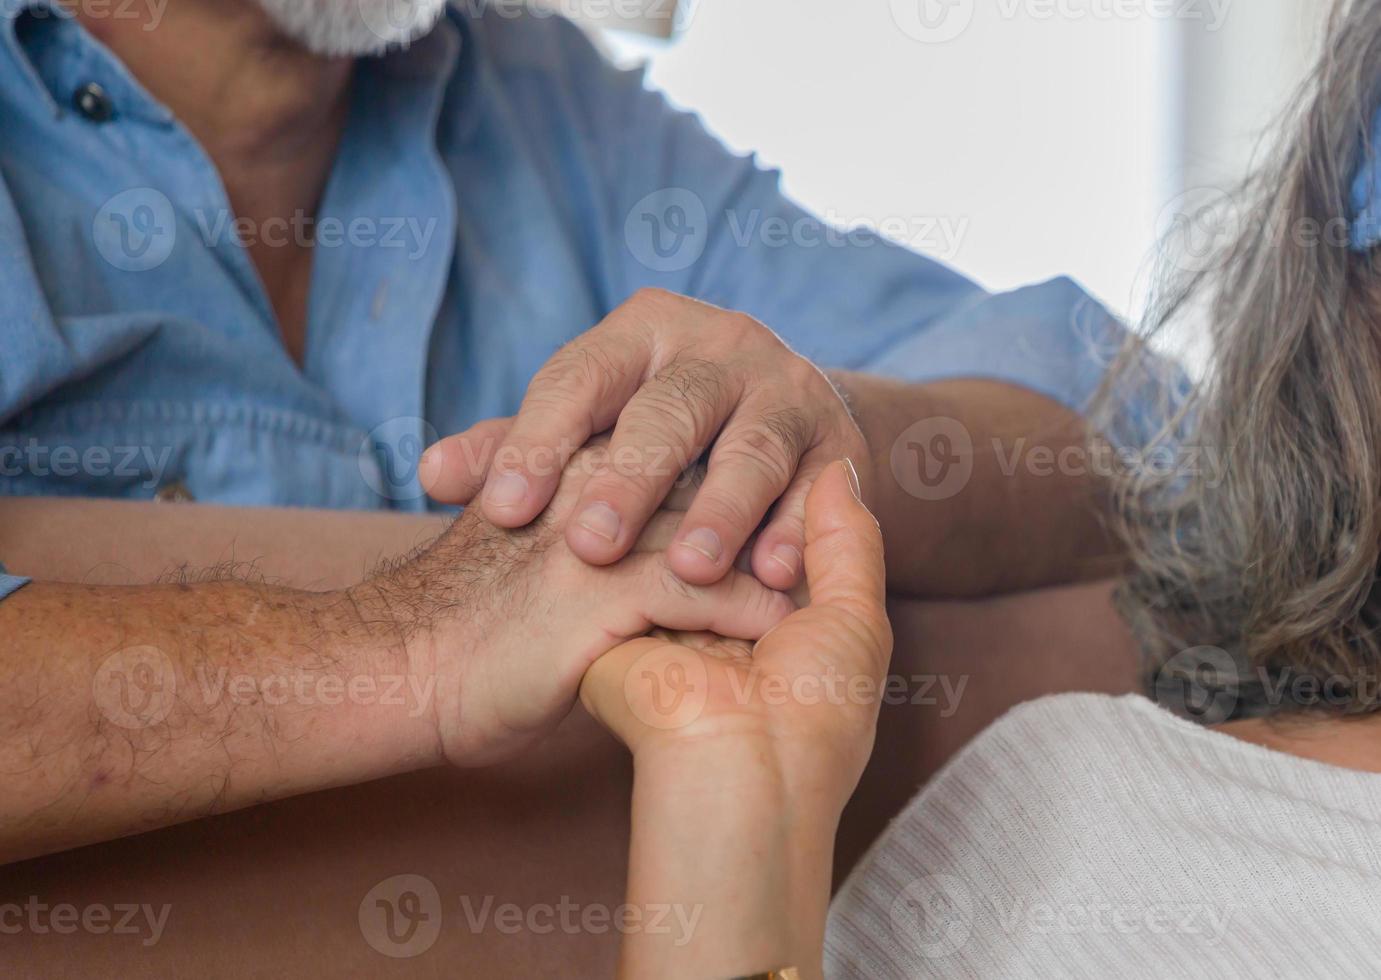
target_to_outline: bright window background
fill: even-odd
[[[787,191],[812,210],[837,222],[905,227],[912,246],[950,263],[992,289],[1007,289],[1060,274],[1072,275],[1119,314],[1139,314],[1152,249],[1167,220],[1162,210],[1187,187],[1232,180],[1305,62],[1308,31],[1326,4],[1319,0],[941,0],[697,0],[677,40],[667,43],[612,31],[606,36],[621,61],[649,61],[651,81],[682,106],[695,109],[728,144],[783,169]],[[933,14],[970,17],[962,34],[945,41],[917,40],[916,4]]]

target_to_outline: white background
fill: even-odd
[[[990,288],[1003,289],[1061,274],[1070,274],[1117,312],[1135,316],[1153,248],[1166,219],[1160,212],[1186,188],[1231,183],[1306,65],[1325,0],[697,0],[679,36],[669,44],[611,31],[606,36],[620,60],[649,60],[652,80],[679,104],[699,111],[711,128],[738,151],[758,150],[762,162],[784,168],[786,190],[814,211],[842,223],[889,221],[910,230],[911,245],[955,265]],[[941,36],[919,30],[918,4],[942,25]]]

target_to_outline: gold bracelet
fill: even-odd
[[[792,967],[787,967],[763,973],[755,974],[737,978],[734,980],[800,980],[800,974],[798,968]]]

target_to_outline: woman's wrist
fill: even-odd
[[[629,902],[646,923],[660,907],[670,913],[670,920],[694,924],[677,935],[630,932],[625,941],[623,967],[625,974],[693,977],[746,975],[786,966],[798,966],[806,977],[818,975],[830,886],[832,849],[840,808],[821,797],[800,799],[770,739],[728,736],[714,739],[657,741],[636,752]]]

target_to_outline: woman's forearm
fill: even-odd
[[[660,747],[654,757],[636,756],[628,905],[643,927],[627,927],[620,972],[627,977],[730,978],[796,966],[804,977],[819,977],[831,873],[831,855],[838,814],[784,783],[770,749],[750,739],[724,739],[725,744],[691,743]]]

